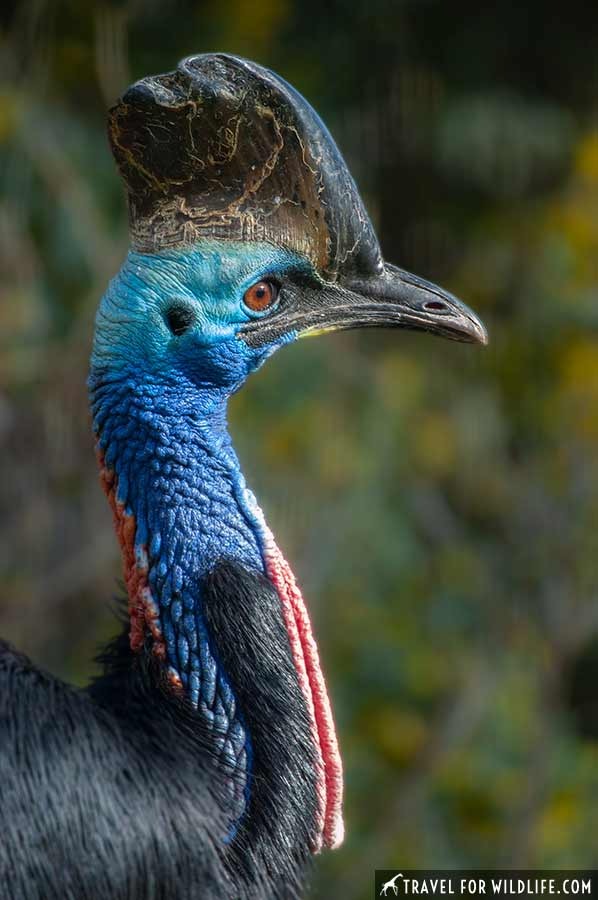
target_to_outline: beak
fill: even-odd
[[[463,303],[451,294],[438,286],[387,263],[381,274],[345,282],[343,286],[347,293],[335,303],[323,304],[318,310],[312,309],[297,317],[304,320],[300,323],[299,338],[336,330],[371,327],[396,327],[427,332],[458,341],[485,345],[489,342],[487,332],[481,320]]]
[[[246,324],[241,330],[239,336],[252,346],[259,346],[290,334],[299,337],[308,337],[339,330],[373,327],[392,327],[429,332],[457,341],[486,345],[488,341],[486,329],[475,313],[450,293],[434,284],[389,264],[384,264],[378,273],[360,277],[353,274],[334,283],[302,284],[289,304],[284,304],[270,316]]]

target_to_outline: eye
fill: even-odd
[[[195,323],[196,319],[194,312],[188,307],[181,305],[174,305],[167,310],[165,314],[166,321],[171,332],[176,336],[180,336],[186,331]]]
[[[277,301],[279,290],[279,285],[275,282],[268,279],[264,279],[251,286],[245,293],[243,299],[245,305],[251,310],[255,312],[260,312],[264,311],[273,305]]]

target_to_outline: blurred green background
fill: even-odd
[[[2,6],[0,136],[2,156],[0,320],[0,632],[57,674],[83,684],[93,670],[90,660],[99,642],[115,630],[110,601],[121,568],[109,513],[97,481],[84,384],[95,306],[127,250],[125,204],[105,139],[106,108],[132,79],[172,68],[186,53],[217,49],[238,53],[268,64],[298,87],[324,116],[357,179],[389,260],[444,284],[476,309],[488,324],[492,344],[485,350],[399,332],[348,333],[300,343],[279,354],[232,403],[231,424],[244,467],[310,603],[335,706],[346,770],[346,843],[319,861],[312,897],[367,898],[374,867],[598,866],[598,7],[587,3],[480,4],[434,0],[336,0],[224,0],[106,4],[28,0]]]

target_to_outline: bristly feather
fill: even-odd
[[[315,747],[312,739],[311,722],[299,683],[286,629],[282,619],[279,596],[264,576],[246,572],[236,563],[221,563],[207,576],[204,588],[205,612],[210,633],[215,636],[217,653],[228,673],[251,735],[254,749],[250,803],[233,846],[237,861],[251,882],[257,872],[268,871],[272,880],[272,897],[300,897],[304,875],[316,837]]]
[[[224,562],[205,580],[206,611],[216,643],[215,649],[227,666],[256,741],[251,802],[232,842],[223,842],[229,824],[220,799],[225,787],[211,755],[212,741],[195,709],[171,692],[164,668],[148,649],[132,655],[126,631],[102,653],[104,673],[86,692],[71,687],[34,668],[27,659],[2,643],[0,651],[0,770],[2,777],[0,884],[7,886],[11,900],[218,900],[225,898],[300,898],[309,857],[315,811],[310,727],[274,590],[264,578]]]

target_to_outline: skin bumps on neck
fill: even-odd
[[[263,514],[245,483],[226,425],[226,400],[239,381],[262,363],[263,351],[244,349],[233,328],[251,316],[241,308],[247,283],[291,264],[296,270],[303,262],[263,248],[264,265],[257,268],[253,250],[225,245],[155,257],[133,254],[109,290],[100,310],[91,383],[102,483],[112,506],[123,557],[131,623],[131,647],[136,652],[151,638],[153,651],[167,669],[169,683],[196,708],[210,734],[217,763],[231,781],[230,814],[233,824],[243,815],[251,790],[252,739],[235,691],[206,621],[202,583],[223,558],[269,579],[278,594],[280,615],[306,709],[314,754],[314,781],[317,799],[316,848],[338,843],[342,835],[341,803],[342,771],[330,706],[305,605],[293,577],[264,520]],[[168,333],[168,317],[174,302],[188,311],[189,335]],[[110,341],[116,311],[118,326],[129,325],[129,340]],[[140,341],[138,331],[158,326],[164,333]],[[239,354],[236,367],[229,362],[233,351]]]

